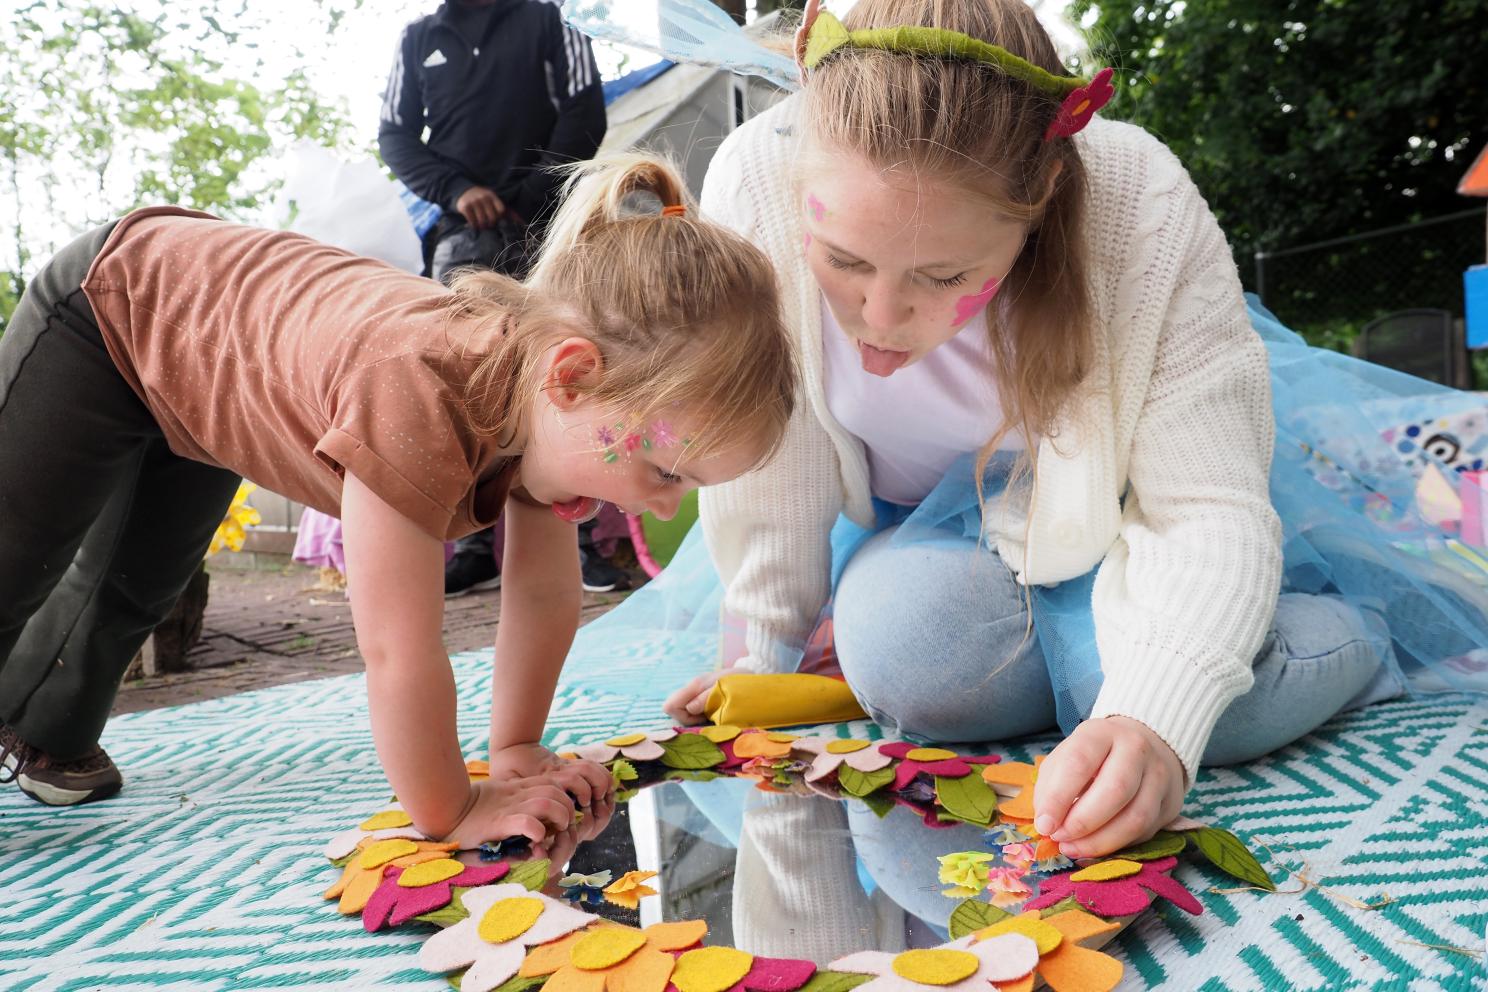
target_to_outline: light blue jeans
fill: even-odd
[[[1054,694],[1036,633],[1030,633],[1022,588],[996,553],[969,540],[893,545],[893,527],[872,536],[846,565],[834,598],[834,641],[843,673],[865,710],[886,730],[944,743],[1003,740],[1052,729],[1056,724]],[[1202,759],[1206,765],[1248,761],[1291,743],[1346,708],[1398,695],[1404,690],[1382,658],[1389,644],[1382,620],[1329,595],[1285,594],[1279,599],[1274,626],[1254,661],[1255,685],[1222,713]],[[897,809],[881,820],[862,803],[847,802],[847,819],[858,855],[877,884],[901,906],[942,931],[955,901],[942,898],[933,876],[936,856],[954,851],[982,849],[981,828],[965,826],[928,831],[916,817]]]
[[[1005,740],[1050,729],[1056,725],[1054,694],[1036,633],[1031,631],[1023,591],[997,553],[970,540],[892,543],[895,527],[870,537],[847,564],[837,588],[833,605],[835,646],[844,675],[866,712],[888,731],[941,742]],[[1403,690],[1382,657],[1389,649],[1383,622],[1334,596],[1286,593],[1279,598],[1274,625],[1254,661],[1255,685],[1222,713],[1202,759],[1204,764],[1228,764],[1254,759],[1295,741],[1350,705],[1395,696]]]

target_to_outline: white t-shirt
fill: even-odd
[[[831,413],[844,428],[865,443],[872,495],[893,503],[913,506],[924,500],[959,456],[979,450],[1000,427],[1003,420],[988,347],[985,311],[973,318],[951,339],[911,365],[901,368],[885,379],[863,370],[857,347],[842,330],[823,295],[821,300],[826,404]],[[1021,450],[1027,447],[1020,433],[1012,432],[1001,443],[1002,450]]]

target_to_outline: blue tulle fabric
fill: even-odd
[[[1430,523],[1416,495],[1423,473],[1436,472],[1453,484],[1488,458],[1488,411],[1482,397],[1446,388],[1336,353],[1312,348],[1254,304],[1250,318],[1269,350],[1277,433],[1270,492],[1284,529],[1284,591],[1339,595],[1384,617],[1393,638],[1393,660],[1413,691],[1488,690],[1488,553],[1459,543],[1452,523]],[[634,651],[649,643],[692,656],[697,671],[710,669],[720,656],[738,655],[738,634],[721,621],[722,586],[696,525],[666,571],[615,610],[585,628],[574,653],[604,652],[618,640]],[[1058,585],[1031,589],[1035,626],[1055,687],[1060,723],[1067,732],[1093,704],[1102,680],[1090,608],[1095,571]],[[879,528],[900,525],[895,541],[975,542],[981,525],[970,453],[960,459],[926,500],[913,509],[876,501]],[[872,532],[842,518],[832,532],[834,588],[843,566]],[[984,491],[995,498],[1008,474],[1009,462],[994,458],[984,478]]]
[[[786,89],[794,91],[800,84],[793,58],[760,45],[743,32],[720,7],[706,0],[566,0],[563,13],[568,23],[593,38],[645,49],[670,60],[723,68],[737,73],[759,75]]]

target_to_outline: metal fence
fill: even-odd
[[[1437,308],[1461,317],[1464,309],[1463,272],[1470,266],[1485,261],[1485,209],[1477,208],[1409,224],[1308,244],[1255,253],[1248,287],[1284,322],[1316,345],[1347,351],[1362,325],[1387,313],[1414,308]]]

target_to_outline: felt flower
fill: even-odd
[[[1099,951],[1081,946],[1079,942],[1118,931],[1119,926],[1078,910],[1070,910],[1045,918],[1033,910],[1001,921],[974,934],[977,940],[993,938],[1010,933],[1020,934],[1034,941],[1040,955],[1034,972],[1022,979],[997,985],[998,992],[1031,992],[1037,978],[1041,978],[1055,992],[1110,992],[1121,980],[1123,967],[1116,959]]]
[[[446,857],[458,848],[456,844],[404,839],[372,840],[363,840],[357,851],[344,867],[340,879],[323,894],[326,899],[339,898],[338,911],[346,916],[361,913],[371,896],[382,883],[386,865],[393,865],[401,868]]]
[[[1099,71],[1089,83],[1073,90],[1065,98],[1054,121],[1048,127],[1043,138],[1047,142],[1055,137],[1069,137],[1081,131],[1098,111],[1107,104],[1115,92],[1110,83],[1114,71],[1108,67]]]
[[[239,486],[223,518],[212,538],[205,557],[210,557],[224,548],[240,552],[246,539],[246,529],[261,522],[261,516],[259,511],[246,503],[247,498],[258,488],[255,484],[244,481]]]
[[[1136,914],[1146,909],[1154,895],[1162,897],[1190,914],[1199,915],[1203,908],[1189,891],[1167,874],[1176,864],[1176,857],[1167,857],[1145,862],[1112,859],[1070,872],[1049,877],[1042,882],[1038,896],[1028,902],[1026,908],[1035,910],[1045,908],[1071,896],[1084,908],[1102,917],[1116,917]]]
[[[1034,941],[1020,934],[1010,933],[978,941],[973,934],[930,949],[911,950],[897,954],[875,951],[858,952],[832,962],[830,970],[877,976],[857,988],[862,992],[986,992],[990,983],[1014,981],[1032,973],[1038,962],[1038,949]]]
[[[471,890],[461,898],[470,916],[430,937],[419,950],[418,963],[424,970],[443,974],[468,967],[461,980],[461,992],[490,992],[515,975],[526,957],[527,948],[547,943],[593,923],[597,918],[515,884],[499,884]]]
[[[986,888],[993,893],[992,903],[1000,908],[1021,903],[1034,893],[1026,882],[1027,869],[1014,866],[1003,866],[989,870],[986,882]]]
[[[364,821],[355,829],[345,831],[332,837],[324,849],[325,856],[332,860],[338,860],[353,853],[364,840],[406,839],[423,841],[431,839],[413,827],[411,818],[399,805],[395,804],[390,808],[375,814]]]
[[[688,951],[679,957],[667,992],[717,992],[725,982],[747,966],[747,971],[733,984],[721,992],[794,992],[806,984],[816,972],[816,964],[805,960],[760,957],[725,947],[705,947]]]
[[[708,930],[704,921],[654,923],[642,930],[607,924],[602,924],[532,949],[517,973],[524,978],[551,975],[544,987],[551,992],[665,992],[675,965],[672,953],[696,946]]]
[[[739,727],[731,725],[709,725],[690,728],[680,728],[680,733],[696,733],[714,743],[725,755],[725,761],[717,766],[717,770],[724,771],[741,767],[748,759],[735,754],[734,743],[742,732]]]
[[[606,763],[620,756],[637,761],[650,761],[660,759],[665,752],[659,743],[677,737],[676,729],[669,728],[645,733],[638,732],[612,737],[604,742],[580,746],[574,753],[581,758]]]
[[[611,883],[613,876],[611,870],[607,869],[589,875],[573,873],[561,877],[558,883],[562,895],[572,903],[579,905],[597,906],[603,902],[603,889]]]
[[[917,746],[907,742],[893,742],[879,744],[880,751],[900,761],[892,787],[896,791],[905,789],[917,775],[922,774],[951,778],[959,778],[971,773],[973,765],[995,764],[1001,760],[999,756],[972,757],[959,755],[946,749]]]
[[[490,778],[490,765],[488,760],[480,759],[469,759],[465,763],[468,774],[472,781],[476,781]]]
[[[799,740],[797,735],[753,729],[748,729],[741,732],[732,742],[732,753],[739,758],[745,759],[762,757],[775,758],[783,758],[788,756],[795,742]]]
[[[657,891],[642,883],[657,876],[657,871],[629,871],[603,889],[604,897],[611,903],[636,910],[642,897],[656,895]]]
[[[999,802],[998,815],[1003,822],[1030,823],[1034,820],[1033,797],[1039,768],[1045,757],[1041,755],[1034,758],[1034,763],[1008,762],[982,768],[982,779],[993,788],[1004,801]]]
[[[383,881],[369,899],[363,913],[364,928],[371,933],[389,926],[398,926],[417,916],[443,908],[453,899],[453,886],[472,887],[485,885],[498,880],[508,873],[509,865],[503,862],[488,866],[467,866],[456,860],[446,858],[402,868],[390,865],[386,867]]]
[[[994,855],[985,852],[964,851],[951,853],[938,857],[940,867],[938,877],[940,882],[954,887],[943,891],[942,895],[960,899],[977,896],[987,883],[989,870],[986,863],[994,860]]]
[[[794,742],[793,747],[815,756],[804,778],[809,782],[816,781],[834,772],[843,764],[857,771],[867,773],[887,767],[894,760],[869,741],[819,737],[805,737]]]

